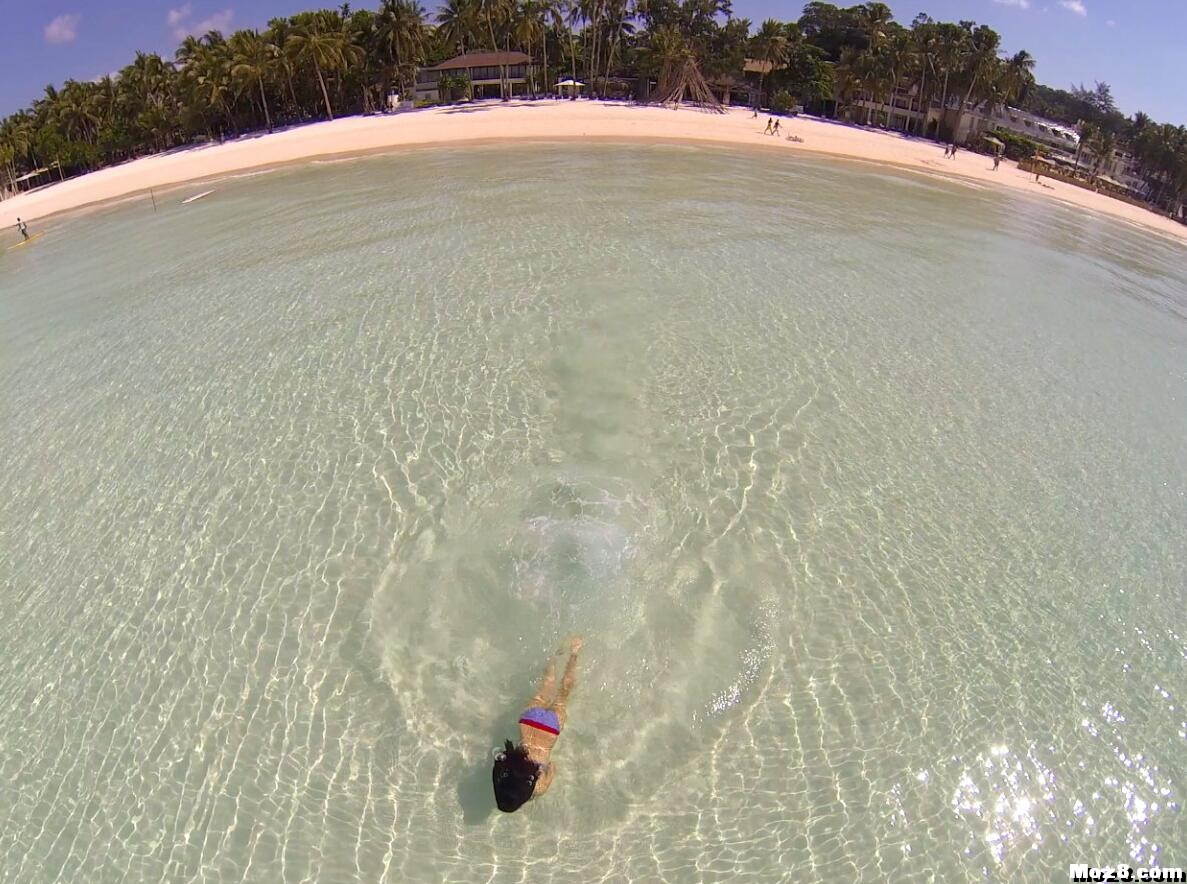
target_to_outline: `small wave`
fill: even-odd
[[[232,180],[257,177],[279,171],[280,167],[270,167],[261,169],[253,170],[237,173],[227,175],[217,180]]]

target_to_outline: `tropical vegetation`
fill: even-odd
[[[420,68],[459,53],[484,50],[523,51],[542,64],[527,86],[534,93],[550,93],[561,78],[584,78],[588,97],[627,96],[646,99],[647,87],[695,72],[711,85],[758,96],[763,105],[779,111],[800,104],[817,113],[875,125],[890,125],[894,109],[943,108],[933,127],[914,134],[947,138],[965,113],[1013,105],[1080,128],[1084,167],[1100,170],[1115,148],[1127,148],[1137,159],[1153,200],[1174,211],[1187,195],[1187,128],[1157,123],[1141,112],[1127,118],[1117,110],[1107,84],[1061,90],[1034,83],[1034,59],[1025,51],[1004,54],[999,33],[973,21],[945,22],[920,14],[908,26],[895,22],[887,5],[876,1],[848,7],[810,1],[797,21],[766,20],[758,25],[733,15],[730,0],[445,0],[432,14],[416,0],[381,0],[378,9],[322,9],[271,20],[265,29],[186,36],[171,59],[142,51],[118,74],[48,87],[31,105],[0,121],[0,188],[27,172],[48,167],[63,177],[180,146],[336,116],[380,111],[392,91],[408,96]],[[451,73],[441,78],[441,99],[458,99],[469,93],[465,78]],[[502,95],[509,94],[504,67]]]

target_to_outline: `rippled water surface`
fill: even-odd
[[[425,152],[292,169],[219,182],[207,199],[182,207],[183,190],[57,223],[32,247],[0,253],[0,574],[6,594],[0,609],[0,879],[15,881],[187,880],[356,881],[847,879],[1054,880],[1073,862],[1187,865],[1187,615],[1187,249],[1062,207],[871,169],[697,148],[524,148]],[[492,810],[489,753],[513,727],[548,652],[575,629],[588,640],[552,792],[512,817]]]

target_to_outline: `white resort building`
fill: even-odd
[[[956,134],[956,140],[961,143],[967,143],[972,139],[995,130],[1004,130],[1029,138],[1046,146],[1073,154],[1079,146],[1079,135],[1073,128],[1019,109],[1008,107],[1001,107],[990,112],[983,110],[967,111]]]
[[[1016,108],[1000,107],[990,111],[983,108],[968,108],[958,121],[958,112],[953,108],[942,110],[937,100],[924,110],[918,108],[916,89],[896,89],[885,104],[877,101],[868,95],[861,95],[853,103],[855,119],[864,122],[867,118],[876,124],[888,121],[888,128],[933,136],[942,119],[946,130],[958,125],[954,133],[957,144],[968,144],[995,130],[1005,130],[1025,137],[1058,151],[1074,154],[1079,146],[1079,136],[1074,128]]]

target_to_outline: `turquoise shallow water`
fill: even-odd
[[[1054,880],[1073,862],[1186,865],[1187,588],[1187,251],[1176,245],[1053,205],[875,169],[704,149],[598,146],[420,152],[231,178],[188,207],[177,192],[56,223],[36,246],[0,254],[0,580],[0,703],[7,712],[0,744],[0,878],[13,881],[154,880],[351,881],[850,879]],[[508,735],[548,651],[575,629],[589,642],[552,792],[514,817],[492,812],[489,752]]]

